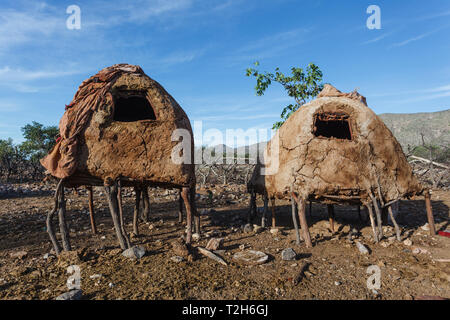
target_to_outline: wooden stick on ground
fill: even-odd
[[[221,258],[215,254],[210,251],[206,249],[201,247],[197,247],[197,250],[203,255],[223,265],[227,266],[228,264]]]

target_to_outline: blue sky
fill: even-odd
[[[0,5],[0,139],[12,137],[16,143],[22,141],[20,128],[33,120],[48,125],[56,125],[81,82],[104,67],[123,62],[140,65],[148,75],[161,83],[186,111],[192,121],[203,120],[203,131],[210,128],[227,129],[270,128],[278,119],[283,107],[291,102],[282,89],[275,84],[261,98],[254,94],[255,79],[245,77],[245,69],[258,59],[262,70],[272,71],[277,67],[287,73],[292,66],[304,67],[310,62],[316,63],[324,73],[324,80],[347,92],[357,88],[360,93],[366,96],[370,107],[377,113],[402,113],[438,111],[450,108],[450,4],[448,0],[372,1],[354,0],[343,1],[331,0],[222,0],[56,1],[3,0]],[[366,27],[367,7],[373,4],[381,8],[381,30],[370,30]],[[68,5],[78,5],[81,9],[81,30],[66,29]]]

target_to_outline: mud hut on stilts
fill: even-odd
[[[398,239],[400,239],[400,231],[390,206],[399,200],[420,195],[425,196],[430,232],[435,234],[434,223],[431,208],[429,190],[424,189],[414,176],[400,145],[391,132],[377,115],[367,106],[365,98],[356,92],[344,93],[327,84],[316,99],[304,105],[290,116],[267,145],[265,151],[265,163],[272,165],[278,162],[278,169],[275,174],[263,175],[259,172],[265,165],[257,165],[247,188],[251,194],[250,212],[254,214],[256,210],[255,200],[257,192],[265,197],[264,216],[267,212],[268,199],[272,200],[272,219],[275,223],[274,208],[275,199],[290,199],[292,204],[292,213],[294,225],[297,230],[297,242],[300,242],[296,221],[295,204],[297,205],[302,234],[307,246],[312,246],[305,213],[305,204],[307,200],[329,204],[329,208],[334,204],[348,204],[367,207],[375,240],[379,241],[383,236],[382,221],[382,209],[386,208],[395,227]],[[333,212],[329,212],[331,224],[333,221]]]
[[[192,217],[194,216],[196,232],[199,232],[199,219],[195,205],[195,172],[193,163],[193,151],[190,161],[179,163],[173,162],[172,151],[181,141],[172,138],[173,132],[179,128],[188,133],[189,141],[183,141],[194,151],[192,131],[188,117],[180,106],[160,84],[146,75],[138,65],[118,64],[104,69],[82,83],[70,104],[66,106],[66,110],[60,122],[60,139],[48,156],[41,160],[42,165],[55,177],[60,179],[55,196],[55,208],[47,215],[47,229],[56,253],[61,252],[52,225],[53,214],[58,213],[63,250],[71,250],[65,219],[66,207],[64,193],[64,187],[93,186],[104,186],[114,226],[121,248],[125,249],[131,246],[130,240],[124,226],[120,191],[122,187],[135,187],[137,197],[133,223],[136,228],[139,211],[139,193],[150,186],[168,188],[178,188],[185,205],[187,214],[187,230],[186,241],[190,243],[192,230]]]

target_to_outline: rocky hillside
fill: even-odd
[[[434,145],[446,146],[450,146],[450,109],[444,111],[425,113],[399,114],[385,113],[387,114],[380,114],[379,116],[389,128],[400,143],[404,148],[409,144],[412,146],[416,146],[421,144],[421,133],[424,134],[425,141],[428,145],[430,143]]]

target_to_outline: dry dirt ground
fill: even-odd
[[[81,268],[81,287],[84,299],[415,299],[422,296],[450,297],[450,238],[429,235],[422,227],[426,222],[424,199],[401,201],[399,222],[402,227],[402,242],[394,241],[394,229],[389,226],[385,226],[386,236],[379,244],[374,244],[365,211],[361,222],[354,207],[336,206],[336,233],[332,234],[328,228],[326,206],[314,203],[308,220],[314,247],[308,250],[303,243],[296,245],[288,201],[277,203],[276,213],[279,231],[276,235],[266,229],[259,233],[244,232],[241,226],[245,224],[249,198],[243,186],[212,186],[212,204],[206,195],[197,200],[201,214],[202,237],[192,245],[205,247],[210,236],[225,238],[219,255],[229,264],[225,266],[203,256],[198,256],[193,262],[183,261],[178,263],[171,260],[174,255],[170,242],[183,234],[185,226],[177,222],[177,191],[151,190],[151,222],[140,224],[141,235],[132,239],[134,244],[144,246],[148,253],[138,261],[123,257],[118,246],[107,204],[101,189],[95,190],[95,200],[98,235],[91,234],[87,206],[87,193],[82,189],[78,195],[71,191],[67,192],[67,214],[73,248],[78,251],[73,261],[43,256],[52,249],[45,227],[46,213],[52,208],[53,200],[50,192],[35,192],[20,196],[3,196],[0,200],[0,299],[52,299],[67,291],[67,265],[76,264]],[[434,190],[432,204],[438,229],[449,229],[450,191]],[[234,253],[241,251],[240,245],[269,254],[268,262],[255,266],[246,266],[235,263],[231,258]],[[372,265],[380,266],[381,273],[381,288],[375,293],[367,288],[367,268]],[[131,189],[124,194],[124,208],[127,230],[131,232],[131,224],[134,198]],[[281,250],[292,247],[298,255],[296,261],[282,261]],[[296,277],[303,262],[308,262],[304,276],[296,286],[291,280]],[[371,254],[363,255],[358,250],[354,241],[359,241],[369,248]],[[348,236],[353,227],[359,232],[353,240]],[[406,238],[413,242],[410,246],[403,243]],[[206,194],[204,190],[199,190],[199,194]],[[263,206],[259,198],[258,207]]]

